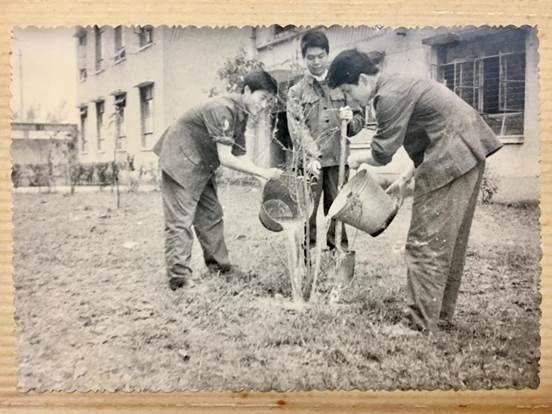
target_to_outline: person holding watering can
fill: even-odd
[[[477,111],[444,85],[429,79],[383,74],[367,54],[353,48],[340,53],[329,66],[328,85],[332,88],[341,90],[345,95],[362,106],[373,103],[377,126],[369,155],[351,155],[348,161],[351,168],[356,168],[363,162],[377,167],[389,163],[397,150],[403,146],[414,164],[413,174],[415,179],[411,222],[406,245],[407,281],[407,304],[401,325],[407,333],[414,331],[434,332],[439,323],[451,323],[454,313],[463,271],[468,238],[487,157],[502,147],[501,143]],[[391,185],[389,192],[402,193],[410,173]]]

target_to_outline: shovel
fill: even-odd
[[[355,260],[355,251],[342,249],[342,230],[343,224],[336,220],[335,242],[336,246],[335,261],[335,266],[331,275],[335,284],[330,295],[330,302],[335,303],[339,302],[341,293],[351,282],[354,276]],[[341,191],[345,182],[345,168],[347,156],[347,130],[348,120],[341,120],[340,156],[338,180],[338,190]]]

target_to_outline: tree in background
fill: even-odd
[[[249,58],[244,48],[240,48],[235,56],[228,58],[217,72],[217,81],[218,85],[213,86],[209,91],[209,95],[210,97],[218,95],[225,92],[230,93],[239,93],[245,77],[249,72],[253,71],[264,70],[264,63],[254,58]]]
[[[64,100],[59,102],[53,110],[48,112],[46,116],[46,123],[63,123],[68,121],[67,102]]]
[[[36,103],[33,103],[26,111],[23,119],[21,120],[24,122],[34,122],[38,120],[40,113],[40,105]]]

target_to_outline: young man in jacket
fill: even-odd
[[[307,165],[302,167],[315,178],[312,186],[314,209],[309,221],[309,243],[311,247],[316,241],[316,220],[319,203],[323,195],[323,214],[327,214],[338,193],[338,179],[340,152],[350,150],[347,148],[340,148],[341,126],[340,112],[347,104],[344,94],[339,90],[333,90],[328,87],[326,79],[329,59],[329,43],[325,34],[319,30],[310,30],[303,35],[300,42],[301,51],[306,68],[305,76],[289,90],[287,102],[287,117],[289,133],[295,149],[306,152]],[[359,133],[364,125],[364,116],[357,112],[349,121],[347,132],[349,136]],[[327,246],[331,249],[336,248],[335,234],[336,220],[332,220],[327,237]],[[347,248],[347,238],[343,224],[341,245]]]
[[[223,211],[217,196],[215,178],[215,171],[221,165],[265,179],[276,178],[281,174],[281,170],[274,168],[266,169],[256,166],[245,154],[245,141],[244,134],[248,117],[257,117],[275,96],[277,88],[275,80],[265,71],[251,72],[245,77],[241,94],[214,97],[184,113],[175,123],[166,130],[153,149],[160,158],[162,173],[161,188],[165,221],[165,257],[169,287],[174,290],[185,286],[192,272],[190,265],[194,229],[203,251],[205,263],[210,270],[226,273],[232,269],[223,235]]]
[[[353,169],[363,162],[377,167],[389,163],[397,150],[403,146],[414,163],[415,184],[411,223],[406,246],[408,304],[402,324],[413,330],[432,331],[440,321],[450,324],[454,312],[464,266],[467,243],[477,198],[485,166],[485,158],[501,148],[501,144],[491,129],[475,110],[445,86],[430,79],[381,74],[368,55],[352,48],[341,53],[334,59],[329,70],[328,81],[330,87],[337,88],[363,106],[373,101],[378,129],[371,145],[371,155],[349,157],[349,164]],[[389,190],[402,192],[410,175],[406,175]]]

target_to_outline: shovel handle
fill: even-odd
[[[342,120],[341,122],[340,157],[339,167],[338,184],[338,188],[341,189],[344,184],[345,178],[345,169],[347,158],[347,136],[348,120]]]
[[[340,191],[343,187],[345,180],[345,168],[347,157],[347,134],[348,120],[342,120],[341,123],[340,151],[340,159],[338,175],[338,190]],[[336,220],[335,235],[335,245],[338,251],[342,251],[342,224]]]

